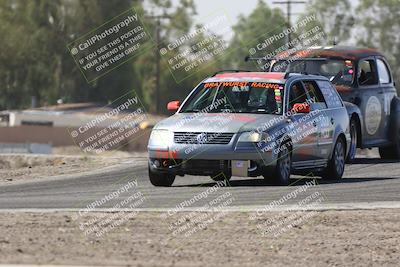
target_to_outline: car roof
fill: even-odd
[[[233,73],[219,73],[214,76],[216,78],[258,78],[267,79],[284,80],[285,74],[286,73],[276,72],[237,72]]]
[[[207,78],[204,82],[209,82],[232,81],[251,81],[268,82],[279,83],[284,84],[286,79],[285,78],[285,74],[287,73],[273,72],[260,72],[242,71],[232,72],[230,71],[226,72],[222,71],[219,73],[217,73],[211,77]]]
[[[327,46],[323,47],[321,46],[319,47],[312,47],[307,49],[301,50],[292,53],[284,52],[277,55],[277,58],[293,57],[306,58],[333,58],[350,59],[355,60],[371,56],[380,56],[385,57],[375,49],[350,46]]]
[[[211,77],[207,78],[204,82],[210,82],[233,81],[249,81],[268,82],[275,83],[284,84],[290,80],[297,78],[317,80],[317,79],[322,80],[328,80],[326,77],[317,75],[311,75],[299,73],[294,73],[272,72],[255,72],[239,71],[237,72],[224,72],[218,73]]]

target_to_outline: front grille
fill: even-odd
[[[195,132],[175,132],[174,135],[174,142],[180,144],[228,144],[231,140],[234,134],[232,133],[217,133]]]
[[[181,165],[181,169],[184,173],[194,175],[216,175],[221,173],[222,172],[228,173],[230,170],[230,164],[228,160],[208,160],[190,159],[192,160],[183,161]]]
[[[227,165],[227,161],[221,160],[206,160],[192,159],[190,160],[185,161],[182,163],[182,167],[186,169],[190,169],[209,170],[218,170],[222,169]]]

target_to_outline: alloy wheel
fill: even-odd
[[[287,180],[290,175],[291,167],[291,161],[290,154],[288,148],[284,145],[281,150],[281,156],[279,160],[279,169],[282,176],[283,179],[284,177],[284,180]]]
[[[334,156],[336,171],[339,175],[340,174],[344,171],[344,149],[343,145],[341,141],[339,141],[336,146],[335,149]]]

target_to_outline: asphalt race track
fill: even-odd
[[[137,180],[137,187],[134,191],[139,191],[145,196],[145,200],[140,207],[153,209],[164,208],[173,208],[177,205],[211,188],[215,183],[208,177],[187,176],[183,177],[177,177],[172,188],[161,188],[152,186],[148,180],[147,173],[147,160],[143,158],[135,158],[123,163],[115,168],[100,170],[90,174],[80,174],[64,177],[44,177],[39,180],[0,186],[0,210],[33,209],[51,210],[58,209],[80,209],[126,185],[130,181]],[[344,177],[341,182],[325,182],[317,179],[317,185],[307,189],[307,195],[317,191],[324,196],[324,204],[385,202],[400,203],[400,163],[368,158],[358,158],[354,164],[346,166]],[[241,207],[262,206],[279,199],[314,179],[296,176],[291,186],[276,186],[266,183],[261,177],[257,179],[233,177],[229,186],[219,188],[217,191],[193,203],[190,207],[199,207],[205,204],[211,197],[220,195],[229,192],[235,198],[230,206]],[[110,200],[99,208],[108,208],[127,198],[130,191]],[[295,200],[287,200],[285,204],[293,204]]]

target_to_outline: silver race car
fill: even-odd
[[[327,179],[340,179],[344,171],[346,157],[350,148],[349,120],[346,109],[339,94],[326,77],[291,73],[276,73],[233,71],[222,71],[202,81],[188,96],[183,102],[173,101],[168,104],[168,109],[177,113],[154,126],[148,143],[149,159],[149,179],[154,186],[171,186],[177,175],[208,175],[214,180],[229,180],[231,176],[248,177],[261,176],[282,185],[289,184],[291,174],[310,175],[317,175]]]

